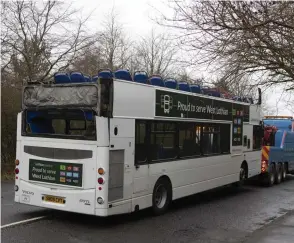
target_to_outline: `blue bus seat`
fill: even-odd
[[[117,70],[114,74],[115,78],[118,79],[130,81],[132,81],[132,78],[130,72],[128,70],[120,69],[121,70]]]
[[[93,82],[90,76],[88,75],[84,75],[85,82]]]
[[[242,98],[238,96],[234,96],[232,99],[236,101],[238,101],[242,102]]]
[[[179,90],[186,91],[187,92],[191,92],[189,84],[186,82],[182,82],[184,81],[180,82],[179,81],[178,86]]]
[[[68,74],[64,72],[58,72],[54,74],[54,80],[56,84],[69,83],[71,83],[71,80]]]
[[[165,85],[165,87],[173,89],[177,89],[177,85],[178,87],[177,82],[175,79],[169,79],[171,78],[167,79],[164,81]]]
[[[54,133],[54,130],[52,124],[51,119],[47,119],[44,117],[41,116],[45,113],[41,111],[28,111],[27,114],[27,121],[31,129],[31,132],[34,133]]]
[[[109,78],[107,79],[113,78],[113,74],[111,70],[109,69],[102,69],[98,71],[98,75],[97,80],[99,76],[100,79],[101,78]]]
[[[148,82],[148,76],[147,72],[143,71],[135,71],[134,74],[134,81],[140,83],[147,84]]]
[[[221,93],[217,90],[215,89],[211,89],[210,92],[212,96],[217,97],[221,97]]]
[[[159,75],[152,75],[149,80],[150,84],[156,86],[165,87],[165,85],[161,76]]]
[[[72,83],[81,83],[85,82],[85,79],[82,73],[80,72],[71,72],[70,76],[71,82]]]
[[[191,84],[190,87],[191,92],[196,93],[201,93],[201,89],[200,85],[195,84]]]
[[[98,82],[98,77],[99,79],[98,75],[94,75],[96,76],[92,76],[92,82]]]
[[[210,88],[208,87],[201,87],[201,92],[206,95],[210,95]]]

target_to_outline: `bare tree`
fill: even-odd
[[[2,51],[3,62],[1,68],[1,72],[13,72],[18,71],[21,75],[21,80],[34,81],[47,81],[54,71],[58,69],[66,68],[76,56],[77,52],[82,49],[87,47],[91,43],[92,39],[85,31],[85,24],[89,17],[82,19],[77,18],[78,10],[72,9],[71,5],[65,3],[53,1],[43,2],[29,1],[19,1],[15,2],[0,2],[3,10],[2,15],[3,20],[1,24],[2,32],[1,42],[4,53]]]
[[[98,35],[98,43],[101,48],[103,57],[106,59],[107,67],[112,70],[125,67],[130,57],[129,53],[129,49],[131,45],[130,40],[126,36],[124,32],[123,25],[119,21],[119,16],[113,7],[112,10],[105,16],[105,20],[103,23],[103,30]]]
[[[71,71],[72,70],[79,71],[85,74],[91,75],[91,76],[97,74],[99,69],[106,68],[107,66],[106,60],[102,54],[102,51],[100,46],[95,45],[90,47],[89,47],[82,50],[77,57],[70,66]]]
[[[159,74],[164,76],[173,74],[171,68],[176,62],[177,47],[169,40],[167,35],[163,34],[156,34],[153,29],[148,37],[143,37],[141,41],[139,41],[137,49],[137,60],[141,69],[146,71],[150,74]]]
[[[211,65],[214,68],[225,68],[231,71],[226,74],[226,78],[236,75],[253,74],[261,75],[265,78],[258,84],[273,85],[282,83],[287,85],[286,90],[294,90],[294,12],[294,3],[289,1],[197,1],[172,0],[171,6],[174,11],[173,17],[164,16],[164,20],[160,23],[175,29],[182,47],[189,51],[193,51],[193,55],[198,57],[195,63],[203,63]]]

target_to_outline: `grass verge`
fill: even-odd
[[[15,179],[15,175],[13,171],[12,173],[10,172],[2,172],[1,175],[1,181],[10,181]]]

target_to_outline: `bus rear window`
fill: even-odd
[[[96,136],[95,115],[93,111],[83,111],[79,110],[73,111],[63,111],[42,110],[40,111],[24,111],[23,128],[23,135],[27,136],[50,137],[71,139],[92,140],[96,140]]]

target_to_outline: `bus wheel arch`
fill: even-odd
[[[241,172],[243,169],[245,173],[245,177],[244,179],[245,181],[248,177],[249,170],[247,161],[245,160],[244,160],[241,165],[240,169],[240,173],[242,173]],[[240,175],[240,179],[242,179],[241,176],[242,175]]]
[[[155,184],[153,189],[152,200],[152,208],[155,215],[159,215],[163,214],[167,211],[170,204],[172,200],[172,185],[171,181],[169,177],[165,175],[159,177]]]
[[[241,187],[243,186],[245,181],[248,177],[248,165],[246,160],[244,160],[241,165],[240,167],[239,176],[239,180],[233,184],[233,185],[237,187]]]

